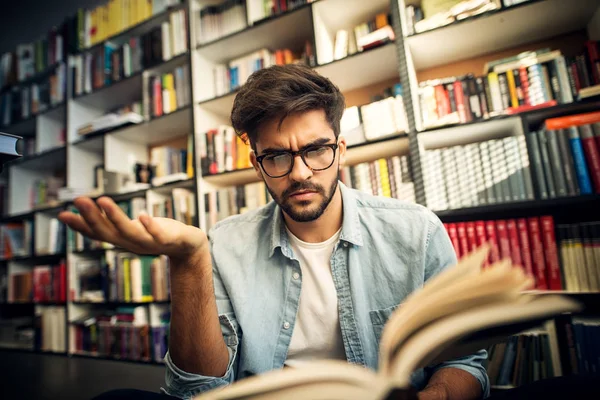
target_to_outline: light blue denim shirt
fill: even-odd
[[[226,373],[221,377],[210,377],[187,373],[176,366],[166,353],[166,382],[165,393],[187,399],[194,395],[243,378],[283,367],[294,328],[302,283],[302,271],[289,242],[279,206],[272,202],[260,209],[223,220],[212,229],[209,235],[212,250],[215,292],[222,332],[229,351],[229,362]],[[343,205],[343,224],[339,240],[331,256],[331,268],[338,299],[341,330],[347,361],[377,370],[378,350],[382,328],[392,312],[408,295],[441,270],[456,263],[456,256],[447,233],[437,216],[422,206],[382,197],[376,197],[347,187],[340,182]],[[485,396],[489,395],[489,380],[483,364],[488,355],[484,349],[473,355],[416,371],[411,380],[417,389],[423,388],[432,374],[440,367],[457,367],[470,373],[480,382]],[[300,273],[300,278],[294,280],[294,272]]]

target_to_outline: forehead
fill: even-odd
[[[262,125],[259,129],[256,146],[259,153],[264,149],[271,148],[275,148],[297,150],[309,143],[321,138],[328,138],[335,139],[334,133],[327,121],[324,110],[314,110],[302,113],[293,114],[284,119],[283,123],[279,127],[279,119],[272,120]]]

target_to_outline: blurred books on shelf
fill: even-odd
[[[197,43],[202,44],[207,43],[217,39],[242,30],[247,27],[246,8],[246,0],[225,0],[219,4],[207,6],[199,10],[197,16],[198,21],[197,38]]]
[[[600,111],[547,119],[541,129],[526,135],[532,160],[533,169],[539,189],[538,197],[542,199],[600,193]]]
[[[77,134],[82,136],[97,132],[110,130],[132,124],[137,124],[144,121],[143,115],[142,102],[136,102],[129,105],[119,107],[109,112],[104,115],[78,127],[77,130]]]

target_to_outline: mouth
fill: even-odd
[[[317,191],[307,190],[301,190],[293,193],[288,197],[292,199],[303,201],[312,199],[313,197],[317,195]]]

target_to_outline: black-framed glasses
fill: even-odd
[[[256,157],[263,170],[269,177],[274,178],[282,177],[290,173],[293,169],[296,156],[300,155],[305,165],[313,171],[321,171],[330,168],[334,162],[338,144],[323,144],[310,146],[298,151],[281,151],[273,152]]]

